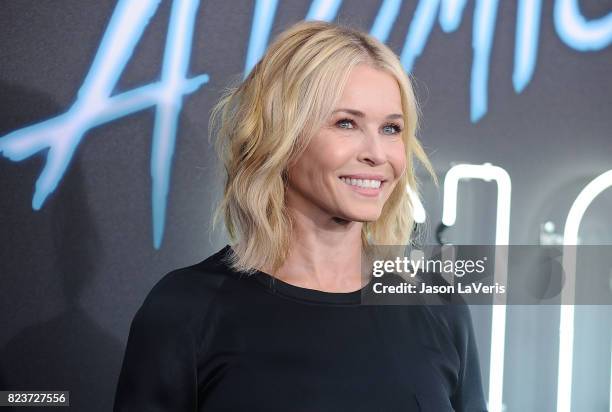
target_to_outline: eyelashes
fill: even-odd
[[[342,129],[349,130],[353,129],[355,125],[355,123],[352,119],[348,118],[344,118],[339,120],[334,124]],[[391,122],[384,125],[383,124],[383,128],[390,127],[394,128],[396,130],[393,132],[388,134],[391,135],[395,135],[401,133],[403,129],[400,125],[396,123]],[[350,128],[339,126],[344,123],[350,123],[353,127]]]

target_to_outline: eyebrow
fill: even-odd
[[[365,115],[362,111],[346,108],[341,108],[336,110],[335,110],[331,113],[334,114],[338,112],[345,112],[361,118],[365,117]],[[404,115],[396,113],[395,113],[387,116],[386,119],[402,119]]]

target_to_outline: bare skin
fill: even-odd
[[[287,205],[295,221],[295,232],[290,245],[290,255],[276,273],[266,272],[285,282],[296,286],[328,292],[351,292],[361,289],[361,231],[363,222],[376,220],[380,217],[383,207],[405,170],[406,164],[404,144],[399,133],[404,127],[403,119],[389,116],[402,113],[400,90],[394,77],[385,72],[363,64],[355,67],[350,75],[337,109],[347,109],[361,112],[363,116],[343,111],[335,111],[327,124],[319,130],[300,159],[289,171],[289,180],[287,188]],[[381,175],[385,179],[377,196],[367,196],[342,180],[341,176],[354,175],[363,173]]]

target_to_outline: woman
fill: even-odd
[[[162,278],[150,292],[132,322],[115,400],[115,412],[132,411],[486,411],[470,314],[466,306],[377,306],[360,304],[363,287],[361,256],[376,244],[405,244],[410,242],[414,222],[405,186],[417,187],[412,157],[420,159],[437,183],[436,176],[416,137],[418,109],[411,84],[394,52],[367,34],[334,24],[316,21],[299,23],[281,33],[243,83],[229,89],[212,112],[210,123],[226,173],[224,196],[212,224],[222,212],[232,243],[198,264],[173,271]]]

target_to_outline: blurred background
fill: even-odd
[[[424,243],[543,245],[611,245],[612,236],[612,1],[596,0],[345,0],[229,1],[163,0],[2,0],[0,12],[0,389],[70,390],[72,410],[110,411],[130,322],[151,287],[168,271],[201,261],[228,243],[224,231],[210,232],[211,211],[221,195],[222,179],[207,133],[209,111],[226,85],[247,75],[276,34],[297,21],[316,19],[336,22],[365,30],[389,45],[400,56],[406,71],[412,73],[423,114],[419,136],[442,183],[436,188],[421,168],[420,222],[425,234]],[[471,306],[484,384],[491,411],[611,411],[612,321],[610,307],[585,303],[567,309],[554,305]],[[577,284],[584,275],[611,282],[610,267],[577,271]]]

